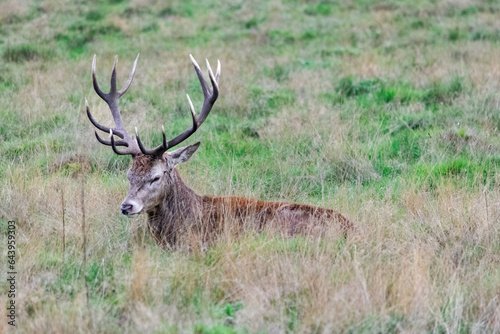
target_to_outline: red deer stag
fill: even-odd
[[[345,234],[352,226],[351,222],[339,213],[332,210],[307,205],[278,202],[267,202],[250,198],[203,196],[198,195],[183,183],[176,168],[177,165],[187,161],[199,147],[200,142],[168,152],[166,151],[186,140],[203,124],[218,97],[219,91],[220,61],[214,76],[207,59],[208,72],[212,88],[207,84],[200,68],[194,58],[189,55],[202,88],[204,99],[201,111],[197,117],[190,98],[187,94],[193,124],[185,131],[176,137],[167,141],[163,127],[163,143],[152,149],[145,149],[136,130],[135,138],[128,134],[123,125],[117,99],[125,94],[132,83],[139,55],[135,60],[132,70],[124,87],[118,91],[116,85],[116,75],[117,55],[113,66],[109,93],[104,93],[99,86],[95,75],[96,59],[94,54],[92,66],[93,87],[98,95],[108,104],[115,124],[114,129],[98,123],[91,114],[86,99],[86,110],[89,120],[96,128],[110,134],[110,140],[103,140],[95,130],[95,136],[100,143],[111,147],[117,155],[132,155],[132,166],[127,173],[130,184],[129,192],[121,206],[121,212],[129,218],[147,212],[149,229],[158,244],[168,248],[177,243],[182,232],[190,231],[192,236],[200,236],[199,240],[208,240],[221,232],[221,227],[242,226],[254,225],[258,231],[271,224],[287,234],[304,233],[322,225],[335,222],[340,225]],[[118,146],[126,147],[119,151]]]

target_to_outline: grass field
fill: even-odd
[[[116,0],[98,1],[0,0],[0,227],[1,273],[7,269],[7,221],[17,222],[17,323],[21,333],[423,333],[500,333],[500,178],[496,175],[500,168],[500,3],[494,0],[334,1]],[[187,144],[200,140],[203,144],[190,161],[179,168],[184,181],[199,194],[232,195],[303,203],[337,209],[355,223],[357,230],[348,236],[280,238],[251,232],[239,238],[223,237],[205,251],[161,250],[148,233],[145,216],[129,220],[118,211],[128,188],[126,173],[131,157],[117,155],[94,140],[93,129],[84,112],[84,97],[88,98],[95,118],[104,124],[113,124],[108,107],[93,91],[90,72],[92,56],[97,53],[97,75],[106,90],[114,55],[119,54],[118,81],[122,85],[139,51],[139,65],[132,87],[121,100],[123,119],[130,133],[137,125],[147,145],[157,145],[161,139],[161,123],[172,136],[184,130],[191,122],[185,94],[189,93],[198,111],[203,97],[188,55],[192,54],[205,69],[203,58],[221,62],[220,96],[209,118]],[[0,283],[0,330],[9,331],[6,312],[8,283],[3,274]],[[85,215],[86,245],[83,249],[82,211]],[[63,234],[63,196],[65,225]]]

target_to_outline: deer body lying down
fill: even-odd
[[[201,113],[197,117],[189,96],[187,96],[192,116],[193,125],[177,137],[167,141],[163,130],[163,143],[154,149],[149,150],[145,149],[136,130],[136,137],[131,137],[123,127],[117,100],[128,90],[132,81],[139,55],[135,60],[133,68],[126,85],[120,90],[116,90],[116,57],[111,78],[111,88],[109,93],[103,93],[98,86],[95,74],[95,55],[92,67],[93,84],[98,95],[106,101],[110,108],[116,127],[109,128],[98,123],[94,120],[86,103],[87,114],[91,122],[100,130],[110,133],[110,141],[104,140],[95,132],[97,140],[105,145],[111,146],[115,153],[122,155],[127,154],[132,155],[132,166],[127,173],[130,184],[129,192],[121,206],[122,213],[130,217],[144,213],[148,214],[148,226],[157,243],[166,247],[177,244],[182,234],[197,236],[196,240],[208,240],[213,238],[225,228],[238,229],[249,227],[260,230],[271,225],[286,234],[307,233],[322,228],[326,225],[337,224],[346,233],[352,226],[351,222],[339,213],[332,210],[300,204],[277,202],[267,202],[249,198],[231,197],[199,196],[184,184],[175,166],[188,160],[199,147],[198,143],[167,152],[169,148],[177,145],[194,133],[207,117],[218,96],[218,82],[220,74],[220,62],[214,76],[207,60],[207,65],[212,88],[208,86],[196,61],[191,57],[195,69],[201,84],[204,96],[204,101]],[[126,149],[120,150],[116,147],[121,145]],[[121,139],[115,141],[114,135]]]
[[[161,159],[155,159],[145,155],[140,156],[134,159],[132,167],[129,172],[130,189],[122,207],[123,213],[131,217],[144,212],[148,214],[148,223],[150,231],[158,243],[165,246],[176,244],[177,238],[182,233],[193,233],[198,236],[197,240],[211,240],[225,228],[235,228],[239,229],[252,228],[259,230],[271,226],[289,235],[312,232],[316,228],[321,227],[325,222],[338,223],[345,231],[351,227],[350,222],[336,211],[300,204],[262,201],[250,198],[232,197],[199,196],[183,183],[175,166],[179,162],[186,161],[196,149],[199,143],[168,153]],[[153,166],[150,168],[143,168],[143,166]]]

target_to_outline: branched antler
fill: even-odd
[[[219,90],[218,85],[220,74],[220,64],[219,60],[215,77],[208,61],[206,60],[209,76],[213,88],[210,88],[205,80],[198,64],[191,54],[190,57],[200,82],[204,97],[202,109],[197,118],[190,96],[186,94],[188,101],[192,118],[192,126],[182,133],[174,138],[167,141],[164,127],[162,126],[163,140],[162,144],[157,147],[150,150],[144,148],[139,136],[136,127],[136,139],[130,136],[123,126],[121,115],[118,104],[118,99],[126,93],[133,80],[139,56],[139,53],[135,60],[132,70],[126,83],[123,88],[117,91],[116,86],[116,67],[118,59],[116,55],[111,77],[110,93],[104,93],[100,88],[97,82],[95,71],[96,65],[96,56],[94,55],[92,66],[92,71],[93,85],[96,92],[108,105],[111,111],[115,124],[115,128],[111,128],[100,124],[94,119],[90,112],[87,100],[85,99],[87,115],[92,124],[98,129],[110,134],[110,141],[105,140],[100,137],[95,130],[95,135],[98,141],[104,145],[111,146],[114,152],[120,155],[130,154],[134,156],[141,153],[147,155],[162,156],[165,151],[181,143],[193,134],[206,119],[218,97]],[[116,146],[123,146],[127,147],[126,149],[118,150]],[[114,135],[120,138],[120,140],[114,141]]]
[[[191,136],[201,125],[206,119],[218,97],[219,91],[218,83],[220,75],[220,62],[219,60],[215,77],[208,61],[206,60],[209,76],[212,86],[212,90],[208,85],[204,78],[201,70],[198,64],[191,54],[190,56],[191,62],[192,62],[200,82],[204,97],[202,109],[198,117],[197,117],[190,97],[186,94],[191,112],[192,120],[192,126],[182,133],[174,138],[168,141],[166,139],[164,128],[163,129],[163,140],[162,144],[150,150],[144,148],[136,129],[136,134],[137,142],[142,153],[146,155],[151,155],[160,156],[170,148],[179,144]]]
[[[109,141],[102,139],[95,130],[95,135],[98,141],[104,145],[111,146],[114,152],[120,155],[128,155],[126,154],[137,155],[140,151],[135,139],[130,136],[123,126],[120,110],[118,104],[118,99],[126,93],[133,80],[139,56],[139,53],[134,62],[132,70],[126,83],[123,88],[117,91],[116,86],[116,67],[118,59],[116,55],[111,76],[110,89],[109,93],[105,93],[101,90],[97,81],[95,70],[96,68],[96,55],[94,55],[92,65],[92,71],[93,87],[96,92],[109,106],[115,124],[115,128],[110,128],[100,124],[94,119],[90,112],[87,100],[85,99],[87,115],[92,124],[97,128],[102,131],[110,133],[111,140]],[[116,146],[124,146],[128,148],[120,151],[116,148]],[[121,140],[115,141],[114,139],[114,135],[118,136]]]

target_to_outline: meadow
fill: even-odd
[[[19,333],[500,333],[500,179],[496,174],[500,169],[500,3],[493,0],[402,1],[380,0],[317,1],[313,0],[226,1],[136,0],[77,1],[61,0],[0,0],[0,272],[7,273],[7,221],[17,221],[17,317]],[[333,233],[323,238],[302,237],[287,238],[250,232],[236,239],[227,234],[204,250],[161,250],[147,231],[145,216],[129,220],[118,211],[128,188],[126,173],[131,160],[98,143],[85,113],[85,96],[97,121],[111,126],[110,110],[92,89],[91,64],[93,55],[97,54],[97,77],[106,91],[115,54],[119,56],[117,85],[123,85],[138,52],[141,52],[134,84],[120,100],[124,125],[131,134],[137,125],[147,146],[160,144],[162,123],[171,138],[191,124],[185,94],[189,93],[198,111],[203,97],[188,55],[193,54],[205,72],[204,58],[221,61],[220,96],[206,122],[185,144],[202,141],[197,153],[179,169],[185,183],[199,194],[230,195],[310,204],[338,210],[353,222],[357,229],[346,237]],[[0,330],[10,332],[6,309],[8,284],[3,273],[0,282]]]

